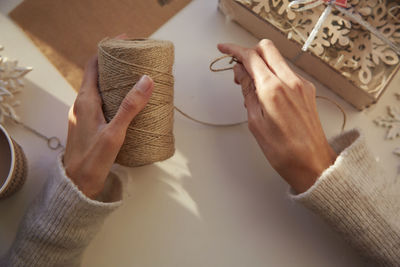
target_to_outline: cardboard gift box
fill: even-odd
[[[219,0],[219,9],[231,19],[235,21],[259,39],[267,38],[273,41],[285,57],[360,110],[365,108],[377,102],[399,69],[399,52],[387,43],[392,42],[397,48],[400,41],[400,26],[399,19],[400,7],[398,1],[358,0],[348,0],[346,9],[360,18],[374,28],[375,34],[342,13],[334,7],[306,52],[302,51],[302,47],[327,6],[323,4],[306,10],[300,10],[304,5],[299,5],[299,11],[289,8],[290,0]],[[376,31],[380,34],[382,38],[377,37]]]

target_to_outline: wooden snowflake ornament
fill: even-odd
[[[288,8],[290,1],[288,0],[253,0],[249,2],[252,7],[253,5],[253,10],[258,14],[265,12],[270,12],[272,8],[277,11],[279,15],[283,16],[283,15],[287,17],[287,19],[292,20],[296,18],[296,13],[289,9]]]
[[[383,127],[388,128],[387,134],[386,137],[388,139],[393,139],[400,136],[400,107],[389,106],[388,109],[388,115],[386,116],[381,116],[376,119],[375,122],[378,126],[382,126]],[[400,94],[396,94],[397,99],[400,100]]]
[[[311,44],[306,45],[307,49],[330,65],[362,89],[372,94],[378,94],[384,87],[382,82],[388,79],[399,62],[398,45],[400,41],[400,2],[393,0],[347,0],[347,15],[337,6],[333,8],[329,15],[325,16],[323,22]],[[299,8],[292,8],[290,0],[236,0],[243,3],[254,12],[281,30],[287,37],[304,45],[314,29],[323,13],[328,9],[325,4],[315,5],[311,8],[304,9],[305,4],[299,3]]]
[[[352,26],[350,22],[342,16],[336,12],[328,17],[324,23],[320,32],[316,37],[312,43],[310,49],[313,52],[320,57],[325,52],[327,48],[337,45],[341,47],[345,47],[350,45],[351,41],[348,35]],[[313,9],[304,14],[301,13],[294,19],[293,24],[297,26],[296,29],[291,30],[291,34],[297,35],[301,35],[301,39],[305,39],[304,36],[308,37],[313,29],[318,20],[320,15],[324,11],[324,6],[320,6]]]
[[[18,62],[15,60],[10,60],[7,58],[0,55],[0,123],[4,123],[6,117],[8,117],[18,121],[19,119],[15,110],[15,106],[19,105],[19,102],[14,100],[14,94],[18,93],[24,86],[23,77],[33,69],[29,67],[24,67],[18,66]],[[0,46],[0,51],[2,51],[4,47]]]
[[[8,58],[0,56],[0,89],[6,90],[12,93],[18,92],[19,90],[23,88],[24,84],[22,78],[33,69],[30,67],[24,67],[18,66],[18,60],[9,60]],[[0,52],[4,48],[0,46]]]
[[[389,106],[388,109],[388,115],[386,116],[381,116],[377,118],[374,122],[379,126],[383,127],[388,128],[386,138],[391,140],[400,136],[400,107]],[[393,150],[394,154],[400,157],[400,147],[398,147]],[[400,101],[400,94],[395,94],[396,98]],[[400,165],[398,169],[400,175]]]

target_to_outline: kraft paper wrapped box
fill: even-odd
[[[260,39],[266,38],[272,40],[277,46],[285,57],[342,97],[356,108],[361,110],[377,102],[399,69],[400,51],[400,3],[395,0],[336,0],[346,5],[346,10],[370,26],[370,30],[342,12],[334,5],[332,11],[326,19],[306,52],[302,52],[302,48],[327,6],[326,3],[306,9],[307,3],[288,7],[291,1],[287,0],[219,0],[219,8],[223,13]]]

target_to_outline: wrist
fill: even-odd
[[[105,179],[101,179],[101,177],[96,177],[92,172],[86,171],[86,166],[79,164],[72,164],[66,163],[63,159],[62,163],[65,170],[66,175],[75,185],[81,192],[91,199],[96,199],[99,194],[103,191],[105,183]]]
[[[89,198],[93,200],[94,200],[100,195],[104,188],[104,183],[97,183],[99,182],[93,183],[92,181],[94,180],[89,177],[85,176],[69,175],[67,168],[66,170],[66,174],[69,179],[74,183],[81,192]]]
[[[325,148],[325,149],[320,150],[319,153],[312,153],[312,155],[306,163],[306,167],[303,171],[299,171],[297,176],[294,181],[291,185],[297,193],[303,193],[310,189],[315,183],[325,170],[335,163],[337,156],[336,152],[332,148],[327,142]]]

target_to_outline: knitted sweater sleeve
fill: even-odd
[[[372,154],[368,149],[363,136],[355,129],[332,140],[331,145],[339,155],[334,164],[326,170],[311,188],[304,193],[297,195],[291,195],[292,199],[301,203],[322,217],[370,261],[381,266],[400,266],[400,184],[398,179],[389,179],[383,173]]]
[[[108,187],[111,190],[106,190],[102,197],[102,201],[98,201],[87,198],[73,183],[66,175],[60,156],[58,160],[56,169],[52,177],[47,182],[41,193],[28,210],[22,221],[14,243],[4,258],[0,260],[0,266],[10,266],[14,267],[23,266],[38,266],[42,267],[51,266],[79,266],[83,252],[98,231],[107,215],[119,207],[121,198],[120,191],[115,189],[121,186],[120,183],[114,182]]]

